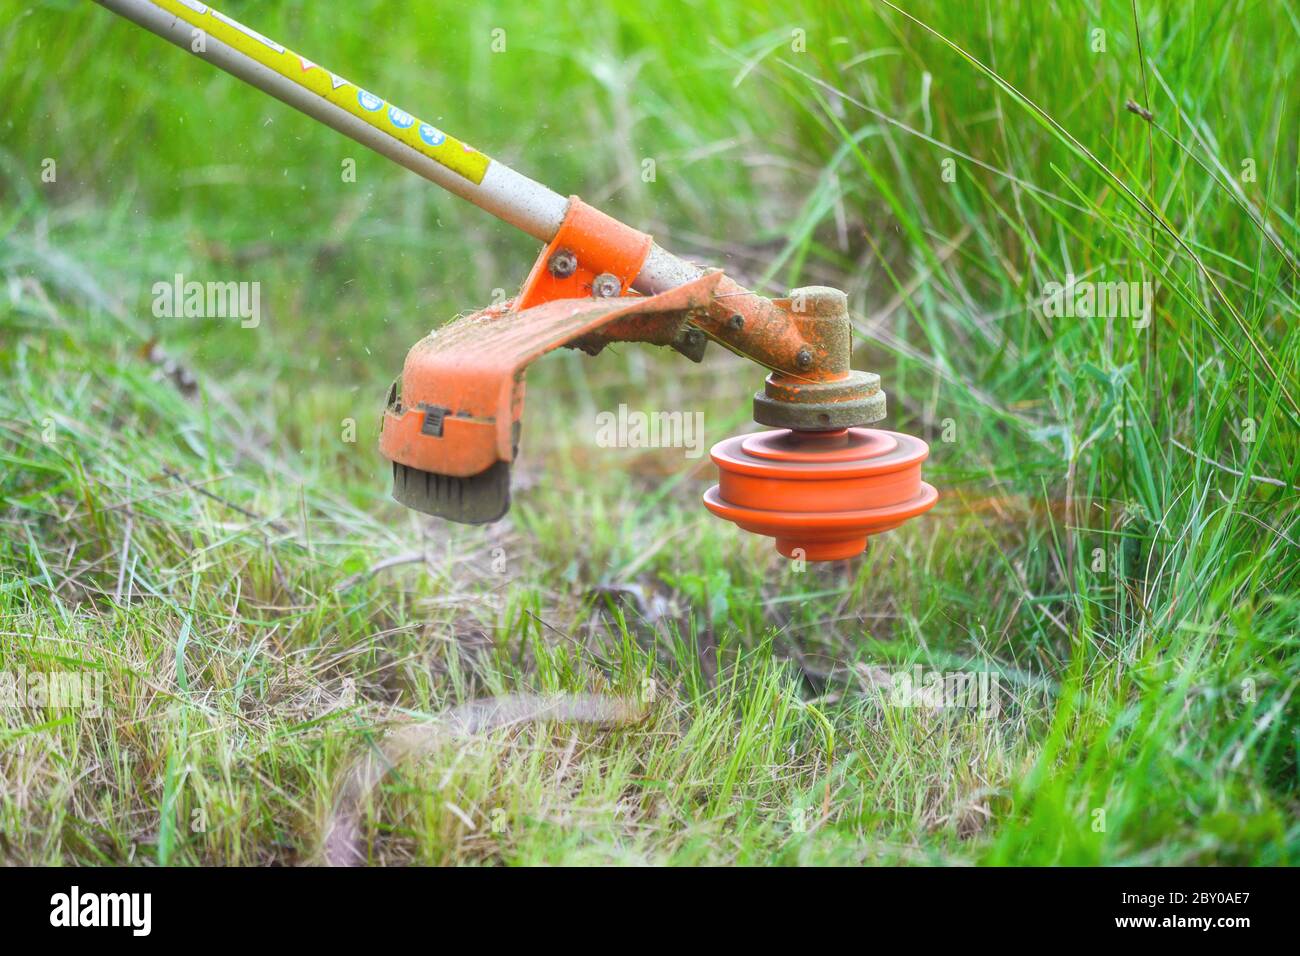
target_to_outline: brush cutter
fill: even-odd
[[[596,355],[610,342],[642,342],[668,347],[699,363],[710,339],[770,370],[753,401],[753,419],[776,429],[722,440],[710,451],[721,478],[703,497],[707,509],[751,532],[774,537],[781,554],[811,561],[847,559],[863,551],[869,535],[886,531],[933,507],[938,493],[920,477],[928,446],[914,436],[864,427],[885,417],[885,397],[877,375],[851,369],[851,327],[844,293],[821,286],[794,290],[787,298],[769,299],[746,289],[721,272],[700,267],[667,252],[645,234],[572,197],[565,198],[358,85],[197,0],[97,0],[112,10],[395,161],[545,243],[515,298],[445,324],[412,347],[384,410],[379,450],[393,465],[393,497],[407,507],[462,523],[497,521],[510,507],[510,466],[518,454],[527,365],[562,345]]]

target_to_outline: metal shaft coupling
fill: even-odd
[[[710,511],[750,532],[775,537],[778,552],[788,557],[813,561],[843,560],[863,552],[870,536],[890,530],[933,507],[938,492],[922,480],[921,468],[929,450],[924,441],[903,434],[860,427],[884,418],[886,401],[878,375],[851,369],[851,329],[845,293],[832,288],[808,286],[772,303],[788,313],[791,326],[804,343],[794,352],[794,368],[772,371],[753,401],[755,421],[778,429],[726,439],[713,446],[710,456],[719,470],[719,483],[705,492],[704,503]]]
[[[753,401],[753,419],[760,424],[805,431],[827,431],[874,423],[886,417],[886,399],[878,375],[851,369],[851,329],[846,294],[831,287],[813,286],[793,290],[788,298],[775,300],[775,304],[789,312],[791,322],[809,344],[798,350],[794,370],[774,371],[767,376],[763,390],[755,394]]]

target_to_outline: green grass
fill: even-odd
[[[102,674],[103,716],[46,708],[8,710],[0,727],[0,859],[26,863],[305,863],[320,860],[324,829],[351,768],[401,727],[432,728],[361,806],[362,852],[373,863],[1291,863],[1299,852],[1300,527],[1297,108],[1300,7],[1283,2],[1049,3],[1040,5],[888,3],[493,4],[494,11],[449,4],[237,2],[220,7],[531,174],[653,231],[662,243],[770,292],[817,282],[847,289],[860,333],[854,366],[880,373],[891,401],[888,425],[930,440],[937,510],[880,539],[858,562],[796,570],[761,540],[711,518],[697,501],[713,470],[678,451],[597,448],[594,415],[618,406],[705,411],[709,442],[744,429],[760,371],[716,349],[700,367],[648,348],[552,355],[532,371],[514,508],[505,522],[472,529],[424,519],[393,504],[375,441],[381,403],[408,345],[447,318],[519,286],[536,245],[378,157],[88,3],[0,1],[0,670]],[[175,275],[262,283],[263,324],[154,318],[150,286]],[[1153,323],[1045,316],[1043,286],[1072,274],[1158,284]],[[916,667],[997,674],[1003,706],[995,713],[893,706],[886,674]],[[514,694],[625,700],[630,720],[528,719],[456,733],[473,707]],[[147,348],[150,342],[195,377],[190,390]],[[357,160],[358,182],[340,182],[343,159]],[[489,52],[495,27],[507,30],[507,52]],[[1124,108],[1145,102],[1154,124]]]

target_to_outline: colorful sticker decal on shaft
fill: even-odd
[[[385,109],[385,101],[244,25],[195,0],[152,0],[156,6],[275,73],[297,86],[312,93],[473,183],[481,184],[491,161],[487,156],[400,109]]]

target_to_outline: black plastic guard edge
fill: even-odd
[[[466,524],[482,524],[497,521],[507,513],[510,503],[510,467],[509,462],[499,461],[483,472],[466,478],[428,472],[393,462],[393,498],[402,505],[427,514]]]

